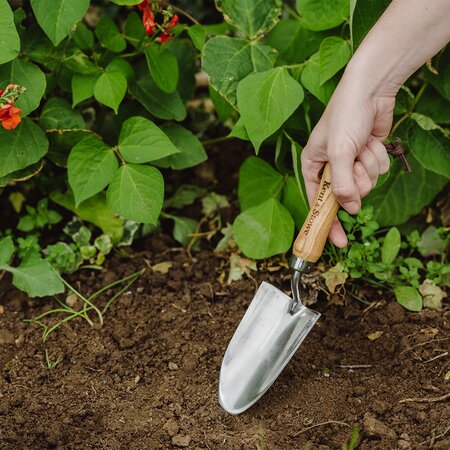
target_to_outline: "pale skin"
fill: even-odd
[[[361,209],[361,199],[375,187],[378,177],[388,171],[390,163],[383,142],[388,136],[391,129],[396,95],[401,86],[411,75],[450,41],[450,0],[394,0],[368,34],[350,61],[341,80],[323,114],[313,131],[302,155],[302,169],[309,201],[313,201],[319,185],[319,174],[325,163],[330,162],[332,189],[340,205],[352,215]],[[337,247],[347,246],[347,237],[337,218],[331,227],[329,238]]]

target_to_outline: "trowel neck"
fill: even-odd
[[[308,272],[311,268],[312,267],[312,263],[302,259],[298,257],[293,254],[290,258],[289,263],[290,268],[295,271],[303,273]]]

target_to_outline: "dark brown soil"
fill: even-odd
[[[361,428],[358,449],[383,449],[448,448],[449,442],[439,436],[450,423],[450,405],[443,399],[431,402],[448,393],[450,384],[443,379],[449,368],[448,359],[450,322],[442,312],[407,313],[395,302],[380,301],[367,308],[355,300],[344,306],[329,305],[324,299],[314,305],[323,315],[276,383],[254,407],[239,416],[228,415],[217,404],[217,386],[221,360],[227,345],[255,291],[255,285],[264,279],[287,290],[289,275],[285,268],[277,272],[259,271],[255,282],[249,279],[228,284],[219,281],[227,266],[227,259],[215,256],[211,250],[201,250],[191,260],[183,250],[172,250],[165,236],[156,236],[147,240],[131,260],[112,259],[104,272],[85,272],[77,275],[80,289],[86,294],[124,275],[147,266],[146,273],[108,310],[104,327],[96,331],[80,319],[64,324],[43,345],[40,328],[21,321],[50,307],[50,300],[31,300],[11,288],[7,279],[0,286],[0,449],[164,449],[184,447],[191,449],[316,449],[339,448],[348,441],[356,424]],[[151,272],[143,258],[152,263],[171,261],[173,265],[167,275]],[[62,361],[52,369],[45,364],[45,348],[53,360],[62,355]],[[384,333],[372,341],[367,335],[379,331]],[[429,401],[401,401],[418,397]]]

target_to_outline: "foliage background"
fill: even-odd
[[[211,131],[195,122],[195,114],[186,106],[193,97],[206,96],[197,90],[195,74],[202,70],[210,77],[209,96],[222,132],[232,131],[218,140],[237,138],[251,142],[257,156],[248,157],[240,169],[238,195],[241,211],[233,225],[234,238],[244,254],[257,260],[290,250],[296,227],[302,226],[308,207],[300,172],[300,152],[331,96],[349,59],[373,24],[389,4],[389,0],[299,0],[295,2],[276,0],[238,2],[231,0],[216,0],[217,12],[212,2],[174,2],[174,11],[166,1],[153,5],[181,17],[172,39],[164,44],[145,32],[138,7],[139,0],[33,0],[29,3],[0,0],[0,88],[15,83],[28,89],[15,103],[23,112],[21,124],[14,130],[0,129],[0,184],[18,212],[31,199],[47,198],[103,231],[97,244],[80,221],[66,228],[71,243],[62,246],[39,249],[42,230],[56,222],[47,203],[28,207],[25,220],[19,228],[24,234],[21,242],[8,236],[2,240],[2,267],[19,277],[31,267],[33,277],[43,271],[51,278],[51,264],[61,272],[71,272],[82,264],[100,264],[113,246],[129,245],[136,233],[151,232],[160,220],[172,221],[175,239],[186,246],[198,222],[179,215],[178,209],[205,194],[201,189],[192,186],[167,196],[163,173],[194,167],[208,158],[200,138]],[[392,163],[390,173],[381,178],[376,188],[363,202],[372,209],[371,219],[383,227],[404,224],[431,202],[447,183],[450,172],[449,140],[450,106],[450,55],[447,47],[409,79],[398,95],[392,137],[399,137],[408,149],[413,175],[406,174],[397,160]],[[18,251],[22,265],[10,266],[14,251]],[[64,287],[54,279],[56,293]],[[31,296],[43,294],[26,287]],[[160,9],[156,18],[162,23],[164,17]]]

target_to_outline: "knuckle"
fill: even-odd
[[[353,199],[355,195],[355,191],[352,186],[348,185],[344,185],[342,186],[332,186],[332,189],[335,196],[339,199],[344,201]]]

